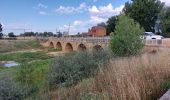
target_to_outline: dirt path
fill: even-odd
[[[65,54],[66,53],[62,51],[58,51],[56,52],[51,52],[47,53],[48,55],[55,56],[61,56]]]

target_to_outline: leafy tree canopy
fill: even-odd
[[[114,34],[111,34],[110,47],[114,54],[118,56],[128,56],[137,54],[142,49],[143,45],[141,38],[140,38],[142,33],[144,32],[144,29],[140,27],[141,26],[132,19],[124,15],[121,15],[119,18],[119,20],[116,26],[116,29]]]
[[[2,38],[3,34],[2,33],[3,27],[2,29],[2,24],[0,22],[0,38]]]
[[[140,25],[146,30],[144,31],[149,31],[154,32],[154,29],[156,21],[158,18],[159,14],[164,6],[164,2],[163,4],[160,0],[131,0],[131,2],[127,2],[126,1],[125,6],[123,10],[124,13],[132,18],[136,21],[140,23]]]
[[[116,24],[118,21],[118,16],[112,16],[112,17],[108,19],[107,24],[107,32],[108,36],[111,32],[115,32],[115,28]]]
[[[170,37],[170,7],[165,7],[167,8],[164,8],[161,14],[162,18],[163,30],[163,35],[166,37]]]
[[[7,36],[12,37],[16,37],[13,32],[11,32],[7,34],[9,35]]]

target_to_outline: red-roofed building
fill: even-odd
[[[107,36],[106,35],[106,28],[101,26],[95,26],[91,28],[88,33],[89,33],[90,36],[99,37]]]

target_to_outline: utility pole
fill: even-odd
[[[69,36],[70,28],[70,22],[69,24],[68,30],[68,34]]]
[[[57,35],[57,26],[56,28],[56,37]]]
[[[27,29],[24,29],[24,41],[25,39],[25,30]]]

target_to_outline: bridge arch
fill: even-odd
[[[73,47],[71,43],[67,43],[65,47],[65,51],[68,52],[72,52],[73,51]]]
[[[54,45],[52,41],[51,41],[49,45],[50,48],[54,48]]]
[[[85,45],[83,44],[79,44],[78,47],[78,51],[85,51],[87,49]]]
[[[96,45],[93,47],[93,51],[102,51],[103,49],[101,45]]]
[[[61,42],[57,42],[56,47],[58,49],[62,51],[62,46]]]

